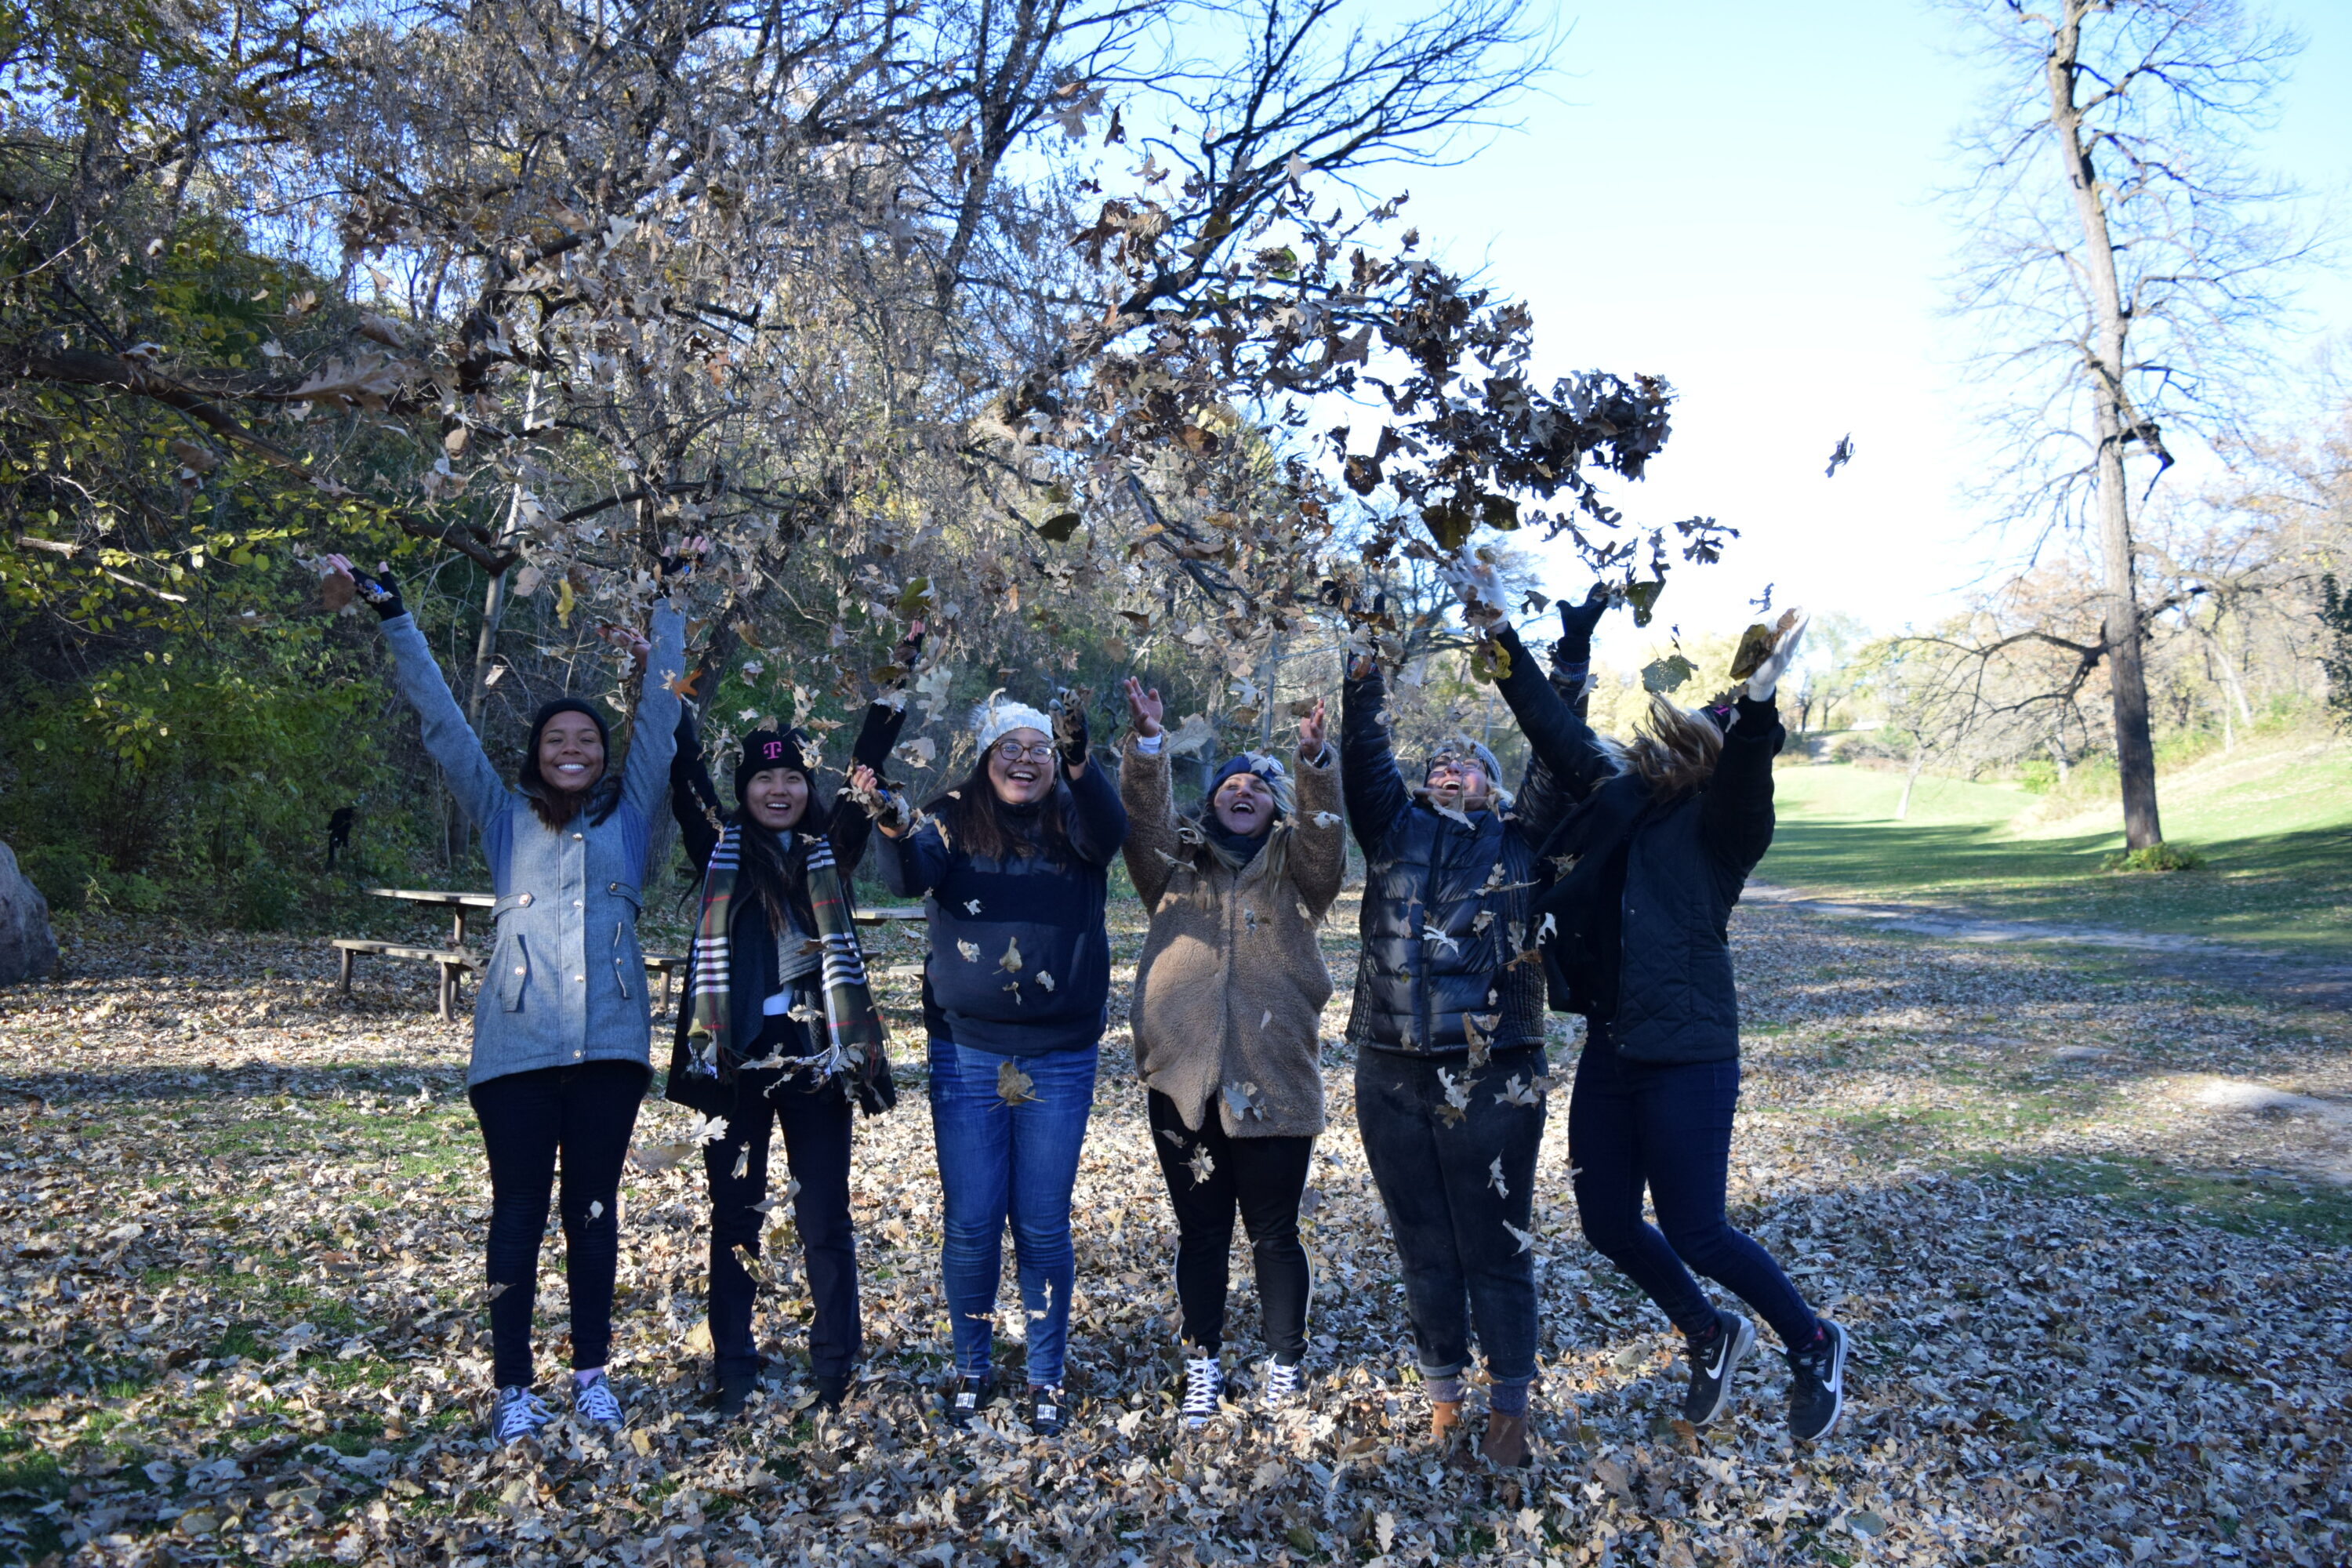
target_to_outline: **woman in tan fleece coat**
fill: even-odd
[[[1180,820],[1173,808],[1159,695],[1130,678],[1126,686],[1133,725],[1123,760],[1120,793],[1129,818],[1126,864],[1150,921],[1131,1008],[1139,1076],[1147,1086],[1154,1142],[1179,1224],[1177,1280],[1188,1351],[1184,1422],[1197,1429],[1217,1410],[1229,1254],[1236,1211],[1250,1237],[1270,1359],[1260,1384],[1263,1404],[1276,1408],[1296,1394],[1313,1281],[1297,1225],[1314,1140],[1326,1124],[1319,1064],[1318,1016],[1332,990],[1316,931],[1339,890],[1345,859],[1337,753],[1327,744],[1322,704],[1301,722],[1297,784],[1274,754],[1243,753],[1221,767],[1197,819]]]

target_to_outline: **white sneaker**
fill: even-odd
[[[552,1418],[551,1411],[530,1390],[518,1384],[499,1389],[491,1417],[492,1433],[496,1441],[503,1445],[517,1443],[534,1437]]]
[[[1220,1363],[1215,1357],[1189,1357],[1186,1362],[1186,1392],[1182,1406],[1182,1419],[1187,1429],[1201,1430],[1217,1413],[1223,1386],[1223,1379]]]
[[[572,1399],[574,1414],[582,1420],[604,1426],[619,1426],[625,1420],[624,1412],[605,1376],[599,1372],[583,1384],[574,1380]]]
[[[1271,1413],[1294,1404],[1298,1397],[1301,1377],[1300,1365],[1286,1364],[1270,1359],[1265,1365],[1260,1388],[1261,1408]]]

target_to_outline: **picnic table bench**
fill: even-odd
[[[372,888],[370,894],[432,909],[446,909],[454,912],[451,943],[446,949],[370,939],[334,938],[331,944],[339,953],[339,991],[350,996],[355,959],[363,954],[436,963],[437,967],[436,1005],[440,1018],[454,1019],[461,977],[481,972],[484,961],[464,948],[468,911],[495,908],[496,895],[481,892]],[[659,974],[662,985],[661,1009],[667,1012],[673,1005],[675,981],[687,971],[688,960],[685,955],[647,952],[641,956],[648,975]],[[856,912],[856,923],[870,926],[924,918],[920,907],[894,907]]]

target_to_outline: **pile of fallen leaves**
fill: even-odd
[[[934,1414],[950,1363],[929,1128],[918,1080],[894,1115],[860,1124],[856,1190],[868,1357],[845,1409],[823,1416],[806,1383],[796,1272],[772,1268],[759,1318],[778,1376],[746,1423],[722,1426],[705,1407],[704,1193],[696,1160],[627,1179],[614,1373],[630,1420],[615,1436],[559,1422],[538,1448],[497,1449],[484,1439],[488,1355],[479,1255],[488,1187],[462,1085],[466,1029],[434,1020],[429,972],[379,962],[343,1002],[322,943],[82,926],[67,933],[66,978],[0,995],[0,1236],[7,1331],[0,1373],[0,1554],[89,1562],[789,1563],[1127,1562],[1660,1563],[2344,1562],[2352,1552],[2345,1460],[2352,1340],[2344,1194],[2347,1020],[2020,953],[1889,937],[1765,909],[1741,912],[1736,932],[1748,1010],[1747,1106],[1735,1152],[1734,1213],[1854,1335],[1850,1415],[1832,1441],[1802,1450],[1785,1437],[1781,1363],[1759,1356],[1729,1419],[1703,1434],[1678,1422],[1679,1347],[1662,1319],[1581,1243],[1568,1190],[1563,1105],[1553,1104],[1536,1208],[1544,1315],[1536,1468],[1497,1475],[1429,1447],[1393,1257],[1355,1133],[1345,1051],[1328,1051],[1333,1128],[1317,1152],[1307,1229],[1318,1280],[1304,1400],[1271,1416],[1251,1404],[1257,1310],[1241,1249],[1229,1328],[1233,1405],[1205,1434],[1182,1434],[1171,1225],[1118,1005],[1078,1187],[1069,1430],[1039,1442],[1003,1407],[961,1433]],[[551,1235],[540,1291],[541,1385],[561,1377],[565,1289]],[[682,1142],[691,1117],[649,1100],[639,1147]],[[999,1366],[1019,1374],[1019,1323],[1008,1272]],[[1343,905],[1328,930],[1335,969],[1352,962],[1354,910]],[[884,996],[894,1021],[915,1017],[903,967]],[[905,965],[916,938],[888,938],[877,967]],[[900,1027],[901,1079],[919,1079],[920,1053]]]

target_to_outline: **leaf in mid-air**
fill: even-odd
[[[1039,1099],[1034,1092],[1034,1079],[1010,1059],[1000,1064],[996,1091],[1008,1107],[1034,1101]]]

